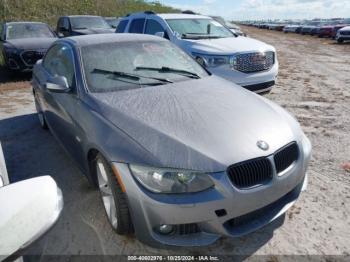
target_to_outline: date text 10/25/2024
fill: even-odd
[[[205,255],[201,256],[179,256],[173,255],[171,256],[128,256],[128,261],[191,261],[219,261],[219,257],[215,256],[209,256]]]

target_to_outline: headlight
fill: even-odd
[[[207,189],[215,185],[212,180],[208,174],[190,171],[173,169],[152,168],[134,165],[130,165],[131,172],[138,181],[145,187],[149,190],[155,193],[188,193],[199,192]]]
[[[312,145],[310,141],[304,133],[302,133],[302,139],[301,137],[303,148],[303,149],[305,157],[309,159],[311,154],[312,149]]]
[[[234,56],[223,56],[207,55],[195,53],[192,53],[192,55],[196,60],[197,62],[206,67],[216,67],[224,65],[229,65],[232,67],[236,64],[236,60]]]
[[[5,47],[4,49],[7,54],[18,54],[19,52],[19,50],[15,48],[10,47],[9,49],[9,47]]]

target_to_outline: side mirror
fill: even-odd
[[[57,93],[65,93],[69,91],[70,89],[67,79],[63,76],[56,76],[48,80],[47,84],[46,82],[46,87],[49,91]]]
[[[26,180],[5,186],[0,189],[0,261],[8,258],[11,260],[21,255],[21,252],[42,236],[55,224],[59,217],[63,208],[63,196],[55,181],[49,176],[43,176]]]
[[[164,31],[162,32],[156,32],[155,35],[156,36],[163,38],[165,38],[165,32]]]
[[[57,32],[56,35],[57,33],[58,38],[63,38],[64,36],[65,35],[61,32]]]

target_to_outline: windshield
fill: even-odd
[[[81,51],[82,55],[83,65],[88,88],[92,92],[105,92],[118,91],[137,88],[143,88],[153,85],[163,85],[169,83],[208,76],[208,73],[196,62],[184,52],[169,42],[122,42],[118,43],[104,43],[83,47]]]
[[[55,36],[48,26],[45,24],[39,24],[24,23],[20,24],[11,24],[7,26],[6,39],[9,40],[13,39],[32,38],[54,38]]]
[[[111,26],[101,17],[71,17],[70,19],[73,30],[76,29],[97,29],[111,29]]]
[[[105,19],[109,25],[113,27],[113,28],[117,28],[121,19],[119,18],[105,18]]]
[[[232,37],[235,35],[231,31],[218,22],[212,19],[207,19],[168,19],[167,22],[173,31],[178,33],[183,38],[193,39],[212,38],[219,38]]]

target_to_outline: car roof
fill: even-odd
[[[211,17],[207,16],[192,14],[183,14],[169,13],[165,13],[163,14],[158,14],[158,16],[162,17],[164,19],[212,19]]]
[[[7,25],[22,24],[42,24],[47,25],[47,24],[42,22],[28,21],[17,21],[15,22],[8,22],[4,23]]]
[[[66,16],[62,16],[65,17],[71,18],[78,17],[76,18],[83,17],[100,17],[102,16],[90,15],[70,15]]]
[[[342,31],[350,30],[350,26],[346,26],[342,28],[339,30]]]
[[[69,42],[76,46],[77,47],[81,47],[93,45],[102,43],[106,43],[129,42],[144,42],[146,41],[151,42],[149,41],[158,42],[167,42],[167,40],[156,36],[144,34],[135,34],[123,33],[119,34],[115,33],[117,34],[105,34],[76,36],[69,37],[59,40],[59,42],[63,41],[64,42]]]
[[[123,18],[125,19],[142,16],[158,16],[164,19],[212,19],[211,17],[207,16],[192,14],[174,13],[160,13],[160,14],[148,12],[139,12],[135,13],[132,13],[125,17]]]

